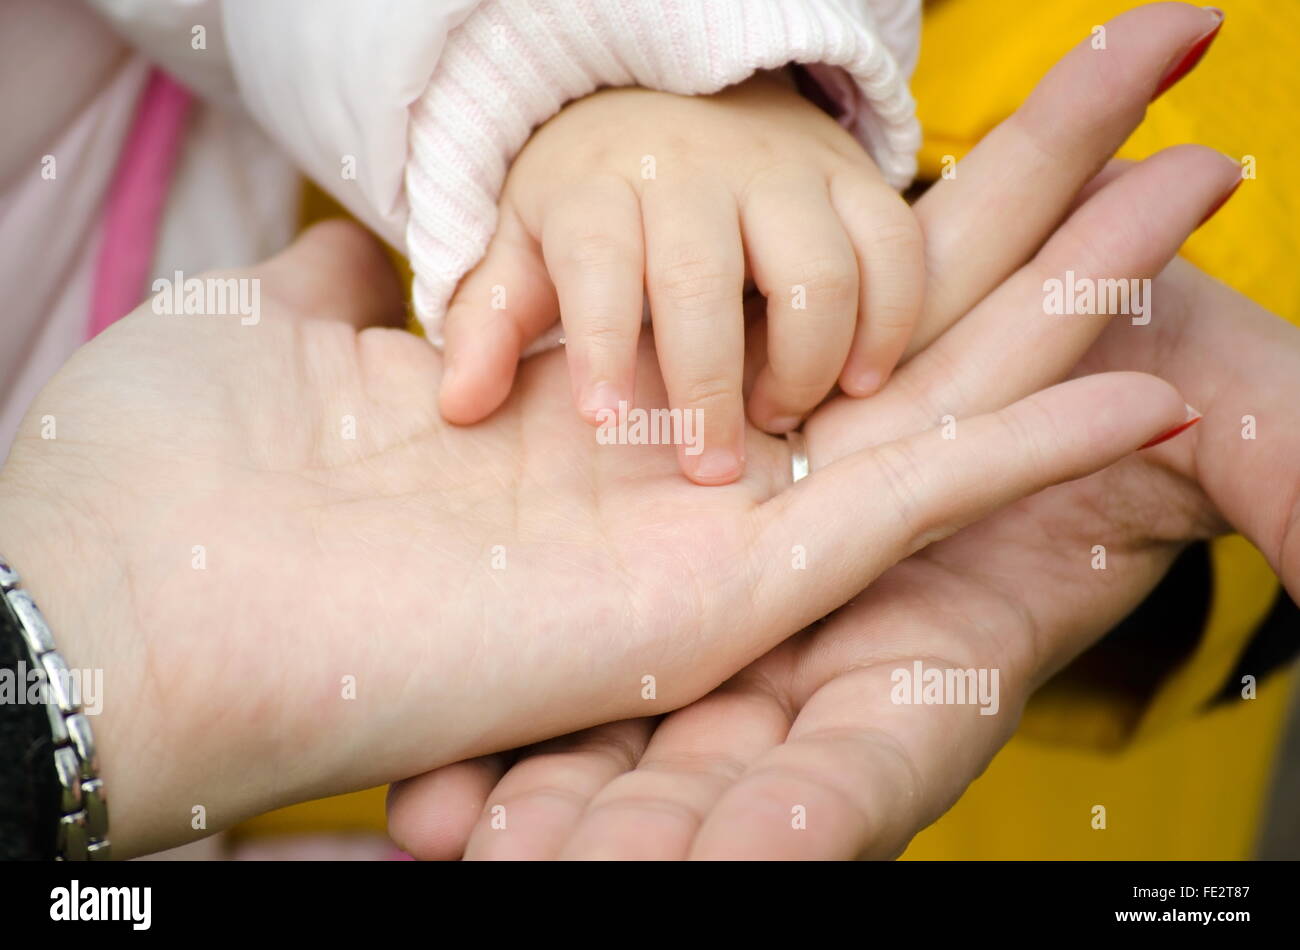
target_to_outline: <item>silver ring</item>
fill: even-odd
[[[810,470],[809,460],[806,449],[806,438],[800,430],[793,430],[786,433],[785,437],[791,449],[791,461],[792,481],[796,483],[807,476]]]

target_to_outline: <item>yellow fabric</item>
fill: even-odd
[[[1243,858],[1250,855],[1293,674],[1279,674],[1259,685],[1258,698],[1202,711],[1205,703],[1220,687],[1277,591],[1276,580],[1258,552],[1234,536],[1211,545],[1215,594],[1207,630],[1191,659],[1168,677],[1146,710],[1126,710],[1075,694],[1057,693],[1032,702],[1020,731],[951,812],[916,838],[906,858]],[[1120,154],[1137,160],[1169,145],[1194,141],[1236,156],[1254,155],[1258,172],[1183,250],[1196,264],[1283,317],[1300,323],[1300,181],[1291,171],[1300,143],[1292,101],[1300,88],[1300,4],[1267,0],[1219,0],[1228,17],[1215,45],[1195,70],[1157,102]],[[925,132],[921,177],[937,178],[945,155],[958,158],[1022,101],[1039,77],[1094,26],[1137,4],[1120,0],[1060,0],[1021,4],[1005,0],[946,0],[926,5],[920,66],[913,86]],[[283,809],[240,826],[244,834],[383,827],[383,789]],[[341,212],[313,188],[303,212],[306,222]],[[1093,830],[1096,805],[1106,808],[1106,830]]]
[[[1111,756],[1064,745],[1048,745],[1017,736],[1000,753],[984,776],[976,781],[952,810],[914,840],[904,859],[1174,860],[1245,859],[1252,854],[1279,725],[1284,718],[1290,675],[1268,679],[1256,700],[1222,706]],[[1093,830],[1093,808],[1105,807],[1105,830]]]
[[[371,831],[386,833],[385,802],[387,787],[380,787],[347,795],[337,796],[296,805],[268,813],[246,821],[232,831],[238,839],[263,835],[286,835],[319,832],[340,832]]]
[[[1132,727],[1123,709],[1074,694],[1039,697],[1031,704],[1019,733],[953,809],[912,843],[907,858],[997,858],[1234,859],[1251,855],[1293,675],[1277,674],[1259,686],[1258,698],[1203,712],[1206,701],[1218,691],[1277,592],[1277,581],[1260,554],[1239,536],[1212,544],[1214,596],[1206,632],[1192,657],[1169,677]],[[1292,171],[1300,136],[1294,118],[1294,97],[1300,89],[1300,4],[1252,0],[1220,0],[1227,18],[1216,42],[1197,68],[1151,106],[1146,120],[1121,150],[1122,157],[1138,160],[1174,143],[1193,142],[1217,148],[1234,157],[1254,155],[1257,171],[1218,214],[1188,241],[1183,253],[1197,265],[1290,321],[1300,323],[1300,231],[1300,183]],[[959,158],[1025,98],[1037,78],[1097,25],[1138,4],[1116,0],[1068,0],[1020,5],[994,0],[946,0],[926,6],[920,65],[913,87],[926,134],[921,159],[922,176],[937,177],[946,154]],[[1106,807],[1106,830],[1094,830],[1092,808]]]

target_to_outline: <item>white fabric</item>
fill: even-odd
[[[573,99],[605,86],[636,85],[685,94],[709,94],[758,71],[797,62],[817,65],[821,81],[831,67],[844,72],[855,95],[847,125],[870,151],[888,182],[902,189],[913,176],[920,134],[907,84],[918,53],[920,0],[214,0],[90,0],[111,14],[118,30],[161,59],[181,79],[219,100],[234,86],[244,106],[307,174],[394,247],[407,254],[415,271],[414,304],[434,343],[441,344],[441,321],[457,282],[480,260],[496,224],[496,205],[508,166],[534,129]],[[206,55],[191,50],[190,34],[200,22],[209,30]],[[226,48],[211,48],[218,36]]]
[[[762,69],[798,62],[842,69],[858,96],[847,124],[871,151],[888,180],[901,188],[912,176],[919,133],[906,83],[916,59],[920,0],[111,0],[6,0],[0,10],[0,80],[25,94],[0,106],[8,133],[0,142],[0,289],[10,302],[2,322],[14,360],[0,360],[0,452],[6,449],[25,405],[79,342],[86,323],[99,208],[152,58],[210,102],[251,114],[288,157],[377,233],[413,259],[416,307],[435,341],[455,283],[479,260],[495,226],[497,198],[509,164],[530,133],[568,101],[602,86],[635,84],[692,95],[716,91]],[[296,195],[289,167],[268,141],[242,124],[237,111],[218,114],[199,107],[168,207],[154,263],[161,273],[177,261],[191,269],[247,263],[270,252],[291,233]],[[39,178],[40,156],[53,149],[61,165],[58,185]]]

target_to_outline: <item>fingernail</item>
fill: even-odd
[[[864,371],[855,375],[848,381],[850,385],[845,390],[850,396],[863,397],[874,394],[882,384],[882,376],[880,372],[874,369]]]
[[[1212,28],[1195,41],[1192,45],[1165,74],[1151,98],[1153,102],[1191,71],[1201,60],[1217,36],[1224,21],[1224,12],[1215,7],[1206,7],[1206,9],[1217,17],[1217,21]]]
[[[796,416],[779,416],[770,420],[766,428],[769,432],[781,434],[792,430],[798,426],[801,420]]]
[[[715,448],[706,450],[695,463],[694,472],[697,480],[711,484],[720,484],[730,482],[739,476],[742,466],[742,462],[735,452],[728,449]]]
[[[1239,177],[1231,188],[1213,205],[1197,225],[1198,228],[1203,225],[1221,209],[1236,192],[1242,183],[1242,179]]]
[[[602,409],[617,412],[620,399],[618,391],[611,383],[601,381],[589,386],[586,390],[580,403],[580,411],[586,417],[595,421]]]
[[[1203,417],[1199,412],[1189,405],[1185,404],[1186,412],[1186,419],[1177,426],[1159,435],[1140,446],[1139,450],[1150,448],[1170,440],[1199,422]]]

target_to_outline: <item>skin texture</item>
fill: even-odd
[[[665,718],[608,725],[527,750],[506,773],[504,756],[464,763],[395,787],[390,798],[390,830],[409,851],[421,857],[889,857],[948,807],[1013,732],[1019,711],[1034,688],[1099,637],[1146,595],[1186,541],[1225,531],[1228,520],[1258,543],[1283,574],[1295,559],[1295,467],[1300,447],[1274,437],[1270,464],[1244,478],[1251,456],[1203,447],[1211,437],[1241,444],[1232,412],[1241,400],[1277,417],[1295,397],[1296,331],[1177,261],[1157,281],[1158,314],[1150,327],[1113,319],[1081,365],[1091,371],[1121,367],[1173,373],[1208,419],[1183,437],[1088,479],[1034,496],[899,564],[828,621],[786,642],[709,696]],[[1031,379],[1039,385],[1070,371],[1105,322],[1080,317],[1052,320],[1041,313],[1043,278],[1073,266],[1081,274],[1157,274],[1213,189],[1178,213],[1171,194],[1156,219],[1131,210],[1180,178],[1173,163],[1211,161],[1193,151],[1173,150],[1125,172],[1110,168],[1075,196],[1023,164],[1025,152],[1066,156],[1053,170],[1078,188],[1101,166],[1100,143],[1112,148],[1129,133],[1162,70],[1206,28],[1204,11],[1163,4],[1126,14],[1109,27],[1122,55],[1100,89],[1088,54],[1076,49],[1040,86],[1032,99],[917,205],[926,229],[931,279],[918,345],[930,345],[867,404],[835,400],[809,420],[809,448],[816,467],[868,442],[933,424],[938,415],[994,402]],[[1003,709],[990,718],[958,706],[907,707],[890,702],[891,672],[917,659],[927,666],[1000,669]],[[1029,228],[984,236],[972,268],[955,252],[989,206],[1015,208]],[[1023,251],[1036,247],[1072,203],[1078,209],[1020,273],[1010,273]],[[1217,158],[1201,172],[1223,194],[1237,174]],[[1088,567],[1090,550],[1104,543],[1120,569],[1099,574]],[[957,324],[952,321],[984,290],[987,273],[1010,276]],[[505,805],[509,832],[493,829],[485,805]],[[791,808],[807,809],[807,831],[791,832]],[[1091,118],[1081,128],[1052,118],[1072,114]],[[1241,352],[1240,326],[1248,326],[1253,346]],[[1233,365],[1219,365],[1232,332]],[[1260,403],[1259,375],[1272,381]],[[1229,379],[1237,391],[1221,411]],[[1106,100],[1110,113],[1087,110]]]
[[[664,712],[688,704],[846,600],[908,554],[1021,497],[1103,468],[1183,419],[1182,398],[1164,382],[1137,373],[1101,376],[963,411],[960,438],[946,441],[932,426],[857,453],[818,435],[819,472],[791,489],[786,443],[749,428],[746,476],[732,485],[704,490],[684,480],[666,446],[598,446],[584,422],[557,409],[567,387],[562,357],[554,353],[527,363],[509,400],[488,422],[465,430],[443,422],[434,399],[442,359],[425,342],[390,327],[403,319],[400,289],[376,244],[348,225],[317,227],[273,262],[227,276],[261,281],[262,321],[243,327],[236,316],[156,316],[146,305],[83,348],[36,399],[0,477],[0,524],[6,525],[5,552],[43,607],[71,666],[104,669],[105,712],[93,723],[112,803],[115,850],[125,856],[189,840],[194,806],[205,807],[208,832],[269,808],[390,780],[607,721]],[[1165,159],[1180,191],[1139,206],[1167,257],[1222,190],[1223,159],[1194,148]],[[646,339],[637,366],[646,405],[667,404]],[[1100,247],[1109,222],[1100,215],[1078,238]],[[795,544],[828,568],[791,570]],[[656,698],[643,699],[643,676],[656,677]],[[47,416],[57,423],[57,438],[40,437]],[[1060,333],[1060,346],[1087,345]],[[1026,372],[1024,393],[1040,388]]]
[[[529,749],[502,777],[508,759],[491,757],[461,764],[394,788],[389,806],[393,833],[414,855],[427,857],[612,857],[809,858],[890,857],[953,803],[1010,736],[1027,696],[1137,606],[1187,543],[1239,530],[1262,550],[1293,597],[1300,596],[1300,439],[1288,423],[1300,394],[1300,332],[1179,259],[1156,282],[1157,313],[1150,328],[1116,322],[1086,356],[1079,371],[1137,367],[1170,378],[1206,415],[1188,433],[1086,479],[1045,490],[900,563],[829,620],[792,638],[707,697],[661,720],[644,719],[605,726]],[[1001,711],[983,718],[968,706],[897,706],[888,700],[892,670],[910,667],[915,658],[929,667],[1000,669]],[[506,806],[511,833],[494,831],[478,811],[485,804]],[[1095,572],[1088,563],[1093,544],[1106,546],[1110,570]],[[789,823],[793,803],[808,809],[808,831],[795,834]],[[1243,414],[1253,415],[1261,428],[1256,442],[1240,438]]]
[[[499,230],[482,263],[463,282],[449,308],[445,331],[448,366],[439,402],[445,417],[460,424],[476,422],[496,409],[509,391],[520,352],[562,315],[575,405],[593,425],[622,401],[637,406],[636,357],[644,294],[648,295],[659,362],[672,406],[702,413],[704,451],[678,456],[684,473],[700,484],[727,484],[741,475],[745,456],[742,380],[746,344],[741,295],[748,279],[767,300],[768,356],[748,394],[748,417],[765,432],[788,432],[839,383],[845,391],[862,397],[878,390],[903,353],[918,315],[924,266],[920,228],[912,213],[850,134],[776,75],[764,74],[712,96],[686,97],[635,88],[607,90],[574,102],[537,132],[514,162],[503,194]],[[492,309],[494,287],[507,291],[508,308]]]
[[[786,443],[751,429],[748,474],[734,485],[704,490],[683,478],[667,445],[598,445],[582,420],[555,409],[567,384],[559,353],[530,361],[510,401],[484,425],[459,429],[441,421],[429,382],[440,374],[440,357],[423,339],[381,325],[403,317],[398,284],[375,242],[348,224],[316,228],[278,258],[253,270],[219,276],[260,280],[261,322],[245,327],[237,316],[158,316],[146,304],[80,350],[37,397],[0,477],[0,515],[7,556],[43,608],[71,667],[103,670],[104,711],[93,723],[112,806],[114,851],[127,856],[191,840],[195,806],[204,806],[207,832],[279,805],[369,786],[601,722],[677,708],[697,698],[920,547],[1017,498],[1108,465],[1182,417],[1182,397],[1156,378],[1125,373],[1078,381],[964,422],[966,437],[950,444],[933,431],[845,458],[791,489]],[[790,570],[794,544],[843,567],[830,574]],[[656,382],[648,340],[639,367],[647,384]],[[654,700],[642,698],[647,674],[658,682]],[[647,385],[650,405],[664,405],[666,394]]]

